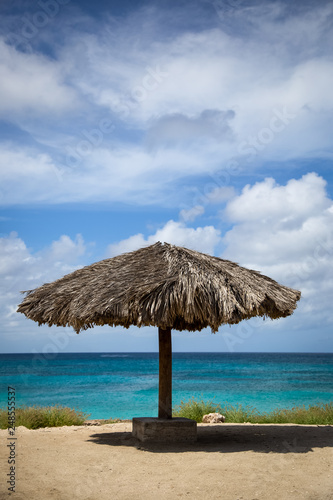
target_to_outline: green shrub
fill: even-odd
[[[257,423],[260,418],[260,414],[259,414],[257,409],[247,405],[244,407],[240,404],[235,406],[227,404],[222,408],[221,412],[226,418],[226,422],[232,423],[236,423],[253,422]]]
[[[205,402],[203,400],[199,401],[192,398],[190,401],[186,402],[181,401],[181,404],[173,409],[173,417],[179,417],[188,418],[194,420],[199,423],[202,422],[202,419],[205,414],[219,412],[217,413],[221,413],[221,409],[220,406],[211,401]]]
[[[82,425],[83,423],[89,416],[81,411],[58,405],[46,407],[36,406],[29,407],[25,406],[17,407],[15,411],[15,427],[24,426],[30,429],[35,429],[45,427],[55,427],[77,425]],[[8,418],[7,409],[0,408],[0,429],[8,429]]]
[[[333,425],[333,402],[330,403],[313,405],[306,408],[304,405],[299,407],[294,407],[291,409],[276,409],[269,413],[263,415],[263,419],[259,423],[291,423],[307,425]]]
[[[333,425],[333,402],[322,404],[313,405],[308,407],[302,406],[289,409],[276,409],[269,412],[260,413],[255,407],[247,406],[225,404],[223,407],[210,401],[208,402],[192,399],[186,403],[182,401],[180,405],[173,410],[173,416],[189,418],[195,420],[200,423],[204,414],[216,412],[220,413],[226,417],[225,423],[242,423],[246,422],[255,423],[264,423],[279,424],[290,423],[308,425]]]

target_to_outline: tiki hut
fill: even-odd
[[[97,325],[123,326],[127,329],[130,325],[159,327],[159,418],[171,419],[171,329],[195,331],[208,327],[215,333],[222,324],[233,324],[257,316],[268,317],[272,319],[286,317],[292,314],[300,297],[300,292],[284,286],[258,272],[241,267],[235,263],[185,248],[159,242],[154,245],[98,262],[73,272],[58,280],[29,291],[17,310],[39,324],[73,327],[77,333]]]

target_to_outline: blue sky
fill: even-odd
[[[157,328],[95,328],[77,335],[69,329],[41,327],[15,312],[23,290],[31,289],[98,260],[162,240],[233,260],[301,291],[303,296],[293,317],[276,321],[251,320],[232,327],[224,327],[214,336],[208,330],[199,333],[173,332],[173,351],[264,351],[333,352],[333,269],[332,80],[333,3],[230,0],[120,2],[60,0],[14,1],[0,4],[0,192],[1,352],[157,351]]]

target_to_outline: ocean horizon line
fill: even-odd
[[[333,351],[326,352],[318,351],[236,351],[232,352],[228,351],[173,351],[172,354],[228,354],[232,355],[243,354],[300,354],[319,354],[317,355],[333,354]],[[52,355],[67,354],[159,354],[159,351],[79,351],[57,352],[50,353],[38,352],[33,352],[16,352],[0,353],[0,355],[24,355],[28,354],[35,355],[54,356]]]

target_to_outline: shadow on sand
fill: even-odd
[[[333,447],[333,426],[315,426],[281,425],[242,424],[238,425],[219,424],[215,425],[199,425],[197,432],[197,443],[143,443],[132,436],[131,432],[115,432],[91,434],[89,441],[100,445],[117,446],[127,446],[155,453],[164,452],[212,452],[231,453],[247,451],[252,451],[262,453],[309,453],[315,448]]]

